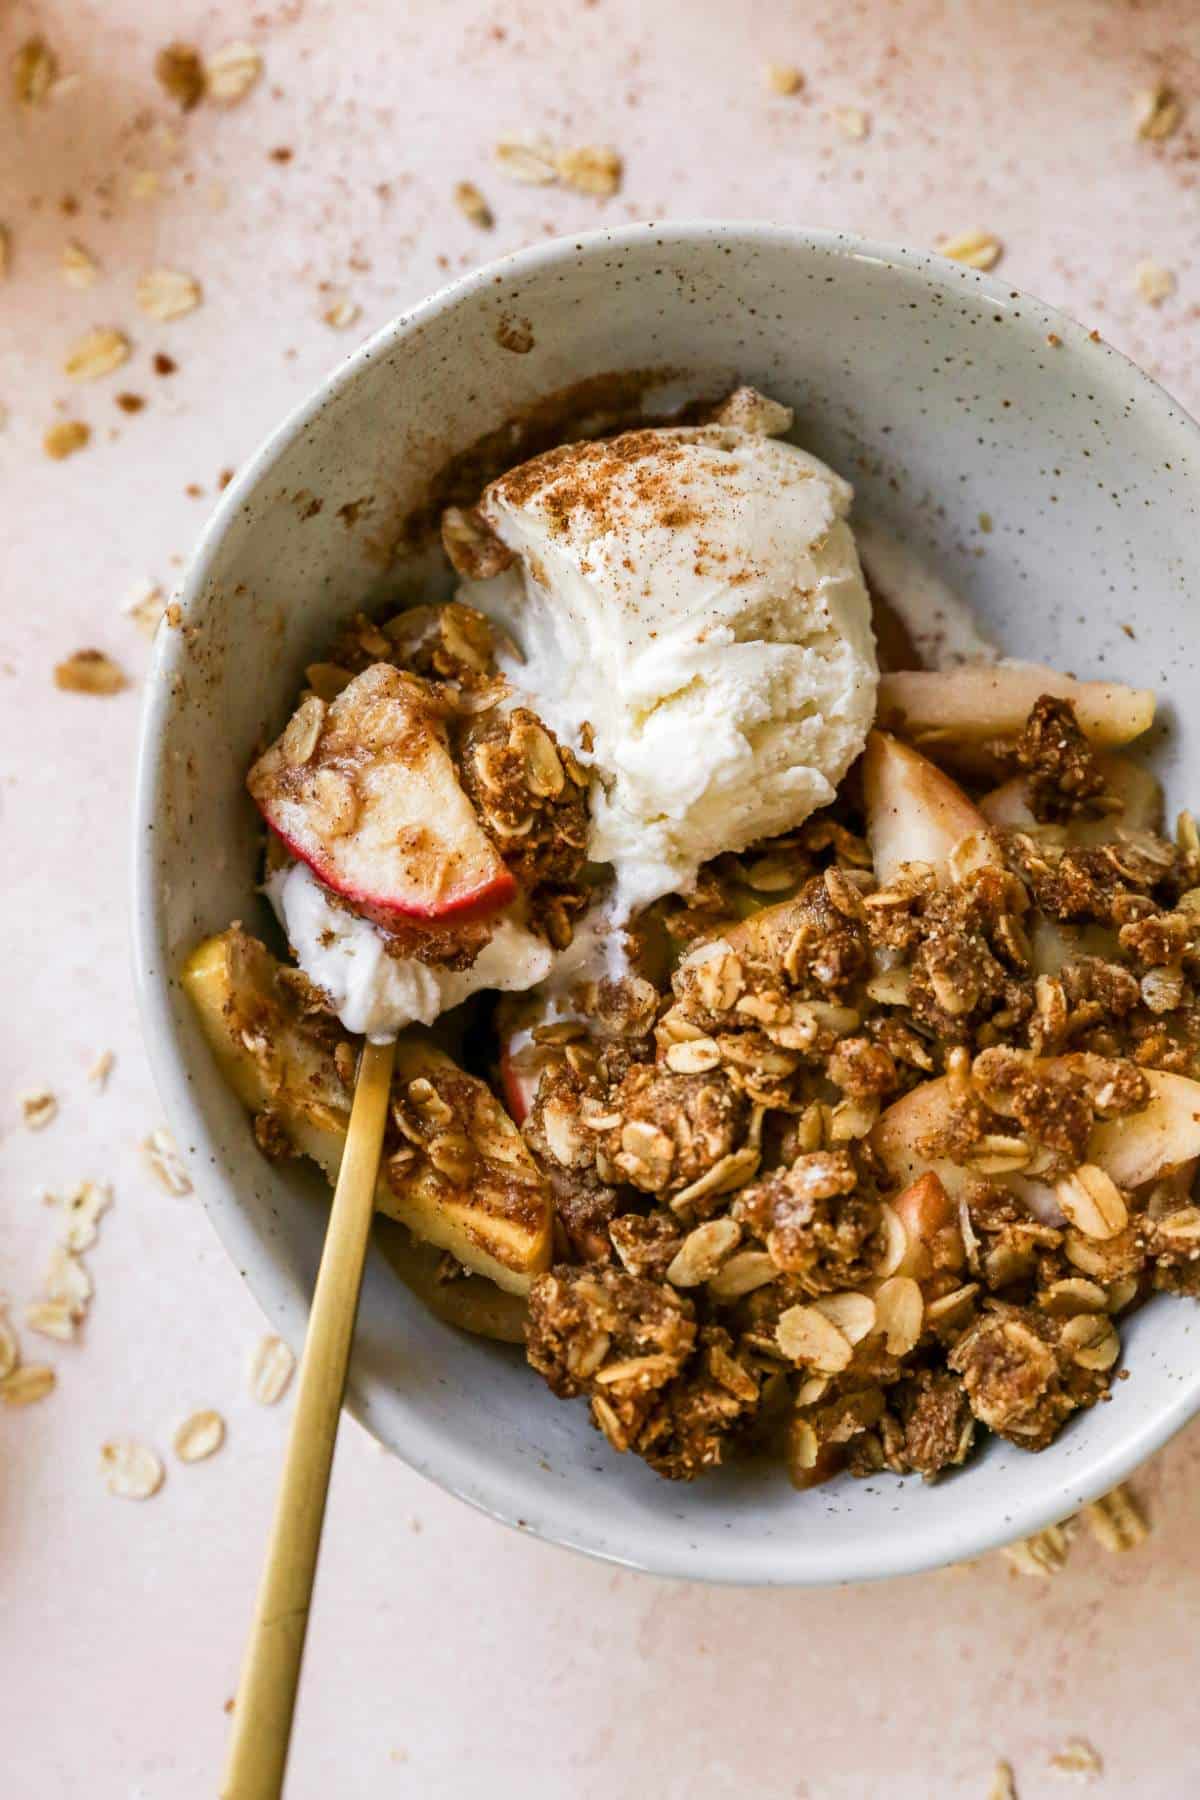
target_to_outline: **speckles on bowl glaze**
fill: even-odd
[[[504,313],[495,327],[495,339],[502,348],[516,355],[528,355],[535,347],[536,341],[532,321],[527,317]]]

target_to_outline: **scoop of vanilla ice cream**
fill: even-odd
[[[743,394],[724,416],[742,423],[632,431],[614,439],[565,445],[510,471],[486,488],[478,510],[515,559],[500,575],[467,583],[460,596],[488,614],[517,647],[502,663],[517,692],[597,772],[589,855],[616,868],[618,915],[691,884],[705,860],[793,827],[826,802],[863,745],[874,714],[877,673],[869,601],[847,517],[852,488],[818,459],[765,433],[791,421],[784,408]]]
[[[273,874],[265,885],[268,896],[305,976],[324,991],[345,1028],[382,1042],[412,1023],[431,1024],[441,1014],[480,990],[520,991],[536,985],[549,974],[555,956],[549,946],[509,915],[498,920],[491,938],[468,969],[452,970],[388,954],[384,936],[367,920],[332,903],[327,891],[305,864],[296,863]]]

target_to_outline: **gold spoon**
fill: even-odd
[[[375,1197],[396,1044],[365,1045],[300,1363],[295,1406],[267,1552],[239,1683],[231,1738],[220,1794],[222,1800],[276,1800],[282,1789],[331,1468]]]

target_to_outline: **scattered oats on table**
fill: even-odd
[[[0,1398],[6,1406],[14,1408],[35,1404],[49,1395],[56,1385],[56,1377],[53,1369],[45,1365],[32,1364],[19,1366],[0,1382]]]
[[[19,104],[29,107],[44,104],[58,73],[58,58],[42,36],[36,34],[19,46],[12,56],[11,63],[12,84],[14,97]]]
[[[91,1248],[97,1240],[99,1219],[112,1203],[112,1189],[106,1184],[85,1180],[67,1195],[63,1202],[66,1218],[65,1228],[62,1234],[62,1242],[67,1249],[78,1252]]]
[[[129,341],[123,333],[113,328],[95,328],[79,339],[68,354],[63,364],[64,372],[73,380],[94,380],[111,373],[128,359],[131,347]]]
[[[1100,1499],[1084,1507],[1084,1518],[1094,1537],[1110,1553],[1122,1553],[1136,1547],[1149,1536],[1149,1526],[1140,1504],[1130,1489],[1122,1483]]]
[[[341,330],[351,326],[361,317],[361,307],[348,297],[342,296],[323,312],[322,317],[325,323],[334,329]]]
[[[1085,1738],[1073,1737],[1067,1740],[1061,1749],[1050,1757],[1049,1765],[1056,1773],[1072,1777],[1081,1777],[1085,1782],[1101,1775],[1103,1771],[1103,1760],[1098,1751]]]
[[[194,108],[204,96],[206,85],[205,67],[199,53],[193,46],[176,41],[159,50],[154,63],[154,74],[159,83],[185,112]]]
[[[1059,1572],[1066,1563],[1074,1529],[1074,1521],[1069,1519],[1003,1548],[1002,1553],[1016,1571],[1024,1576],[1049,1577]]]
[[[225,1423],[221,1414],[211,1409],[205,1409],[191,1415],[178,1426],[173,1439],[173,1449],[182,1462],[191,1463],[206,1459],[214,1454],[222,1447],[225,1437]]]
[[[48,1088],[40,1087],[23,1091],[18,1097],[23,1121],[30,1130],[41,1130],[48,1126],[57,1116],[58,1104],[56,1097]]]
[[[837,107],[832,109],[830,116],[843,136],[851,140],[858,141],[864,140],[868,135],[870,126],[869,116],[862,109],[854,107]]]
[[[1133,121],[1136,134],[1139,138],[1160,141],[1170,137],[1177,129],[1182,119],[1182,106],[1175,92],[1165,82],[1161,81],[1151,88],[1139,91],[1133,96]]]
[[[1012,1767],[1008,1761],[1002,1760],[996,1763],[988,1793],[987,1800],[1017,1800],[1017,1794]]]
[[[115,1439],[105,1443],[101,1448],[100,1465],[109,1492],[117,1497],[143,1501],[154,1495],[162,1485],[165,1475],[163,1464],[153,1449],[132,1439]]]
[[[8,1320],[6,1310],[0,1304],[0,1382],[8,1378],[17,1367],[20,1359],[19,1345],[16,1334]]]
[[[803,88],[804,78],[800,70],[793,65],[774,62],[766,64],[764,73],[766,85],[773,92],[782,96],[794,95]]]
[[[271,1334],[264,1337],[254,1350],[250,1365],[250,1391],[256,1401],[264,1405],[274,1405],[281,1399],[291,1380],[295,1367],[295,1357],[286,1343],[276,1335]]]
[[[563,184],[577,191],[600,198],[611,197],[619,191],[623,170],[622,158],[613,148],[605,146],[581,146],[562,150],[557,159],[558,175]]]
[[[990,233],[979,229],[965,232],[939,242],[937,247],[939,254],[973,268],[983,271],[989,270],[996,265],[1002,253],[1002,246],[999,240]]]
[[[454,186],[453,195],[455,204],[461,213],[471,222],[482,229],[491,229],[494,224],[494,214],[480,190],[475,184],[468,181],[460,181]]]
[[[263,65],[261,55],[253,45],[243,41],[233,41],[219,48],[205,65],[208,98],[218,105],[231,106],[240,103],[249,93],[261,76]]]
[[[139,1146],[147,1166],[163,1188],[175,1197],[182,1197],[192,1192],[192,1184],[171,1133],[161,1126],[150,1133]]]
[[[128,686],[127,678],[117,663],[103,652],[92,648],[84,648],[54,666],[54,683],[62,691],[101,696],[112,696]]]
[[[54,424],[44,432],[42,442],[45,453],[53,460],[62,460],[85,447],[90,440],[91,430],[86,423],[76,420],[64,420]]]
[[[548,139],[540,135],[514,135],[499,139],[494,146],[493,157],[499,171],[510,180],[527,185],[553,185],[558,178],[558,169],[555,149]]]
[[[63,278],[68,285],[77,289],[87,289],[95,283],[99,272],[98,265],[88,250],[78,240],[70,239],[64,245],[61,253],[60,264]]]
[[[63,1342],[72,1342],[75,1333],[76,1317],[69,1303],[63,1300],[48,1299],[32,1303],[26,1307],[24,1316],[27,1327],[38,1334]]]
[[[185,315],[199,306],[203,295],[200,285],[195,278],[182,271],[160,266],[149,270],[139,278],[136,289],[137,304],[144,314],[160,322],[166,322]]]
[[[1141,298],[1151,305],[1157,306],[1173,294],[1176,287],[1176,277],[1172,271],[1151,260],[1141,260],[1134,267],[1134,284]]]
[[[100,1091],[104,1090],[115,1062],[115,1053],[107,1049],[98,1054],[87,1072],[88,1083]]]
[[[83,1321],[93,1292],[93,1286],[87,1268],[78,1255],[65,1242],[54,1245],[43,1279],[43,1296],[45,1300],[66,1305],[74,1321]]]

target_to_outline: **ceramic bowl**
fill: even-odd
[[[161,629],[144,721],[136,818],[136,954],[147,1039],[166,1109],[220,1237],[277,1331],[299,1348],[328,1204],[323,1188],[300,1170],[263,1161],[241,1108],[219,1078],[177,983],[181,961],[200,935],[257,918],[258,828],[242,782],[252,747],[284,721],[304,670],[348,611],[435,579],[412,539],[412,522],[481,464],[467,447],[513,456],[548,429],[588,429],[581,412],[665,406],[682,393],[749,381],[796,408],[796,438],[855,482],[858,513],[897,530],[962,595],[1003,650],[1092,676],[1117,675],[1158,690],[1164,724],[1157,761],[1171,806],[1200,789],[1200,729],[1195,710],[1198,429],[1158,387],[1068,319],[995,280],[937,258],[843,236],[770,225],[675,224],[596,233],[519,253],[450,286],[372,338],[281,426],[225,492],[183,584],[181,625]],[[887,1477],[795,1493],[781,1467],[737,1462],[688,1488],[662,1481],[635,1459],[614,1457],[579,1405],[556,1402],[515,1350],[478,1341],[437,1322],[374,1253],[365,1283],[348,1403],[365,1428],[417,1470],[496,1517],[558,1543],[666,1576],[805,1585],[899,1574],[966,1558],[1061,1518],[1126,1475],[1200,1407],[1200,1310],[1185,1300],[1154,1300],[1124,1330],[1130,1378],[1037,1457],[995,1440],[966,1470],[933,1486]]]

